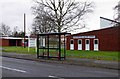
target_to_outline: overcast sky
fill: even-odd
[[[18,26],[19,28],[19,30],[23,30],[23,14],[26,13],[26,16],[27,20],[26,18],[27,33],[29,33],[29,29],[31,29],[33,18],[34,17],[31,10],[31,6],[33,6],[33,0],[0,0],[0,19],[1,17],[0,22],[6,23],[5,24],[10,26],[12,30],[15,26]],[[100,16],[111,19],[113,19],[114,13],[113,7],[116,5],[118,4],[116,3],[120,0],[90,0],[88,1],[93,1],[95,4],[95,9],[94,13],[90,14],[90,16],[88,18],[87,23],[87,27],[90,29],[84,29],[79,31],[85,31],[99,29],[100,27]],[[85,0],[81,0],[83,1]]]

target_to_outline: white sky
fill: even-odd
[[[10,26],[12,30],[15,26],[18,26],[19,28],[19,30],[23,30],[23,14],[26,13],[26,25],[27,33],[29,33],[29,29],[31,29],[33,18],[32,10],[31,9],[32,4],[33,6],[33,1],[31,0],[0,0],[0,16],[1,20],[0,18],[0,24],[1,22],[5,23],[5,24]],[[90,29],[83,29],[76,32],[79,32],[91,30],[99,29],[100,27],[100,16],[111,19],[113,19],[114,13],[113,7],[116,5],[118,4],[116,3],[120,0],[90,0],[88,1],[93,1],[95,4],[95,9],[94,13],[90,14],[88,19],[87,22],[87,27]],[[81,0],[84,1],[86,0]]]

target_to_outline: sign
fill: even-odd
[[[95,36],[93,35],[89,36],[73,36],[74,39],[85,38],[95,38]]]
[[[36,38],[29,38],[28,43],[28,47],[36,47]]]

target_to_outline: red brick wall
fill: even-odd
[[[94,45],[93,42],[94,44],[94,39],[90,39],[90,50],[94,50]]]
[[[120,46],[119,48],[120,42],[119,44],[120,40],[119,37],[120,39],[119,31],[120,33],[120,27],[118,28],[108,29],[107,31],[107,29],[102,31],[102,35],[100,37],[99,35],[100,41],[100,50],[105,51],[105,50],[108,51],[120,51]],[[102,39],[101,40],[101,38],[102,38]]]
[[[82,50],[85,50],[85,39],[82,39]]]
[[[5,39],[0,39],[1,43],[0,45],[3,46],[9,46],[9,40]]]
[[[2,46],[2,39],[0,39],[0,46]]]
[[[66,39],[66,49],[69,50],[70,50],[70,42],[71,36],[67,36]]]
[[[77,39],[74,39],[74,50],[78,50],[78,46]]]

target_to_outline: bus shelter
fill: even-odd
[[[65,44],[66,40],[65,41],[66,37],[65,39],[66,35],[71,34],[69,33],[45,33],[43,34],[37,34],[37,58],[47,58],[48,59],[53,58],[57,58],[59,60],[67,58],[66,57],[66,42]]]

